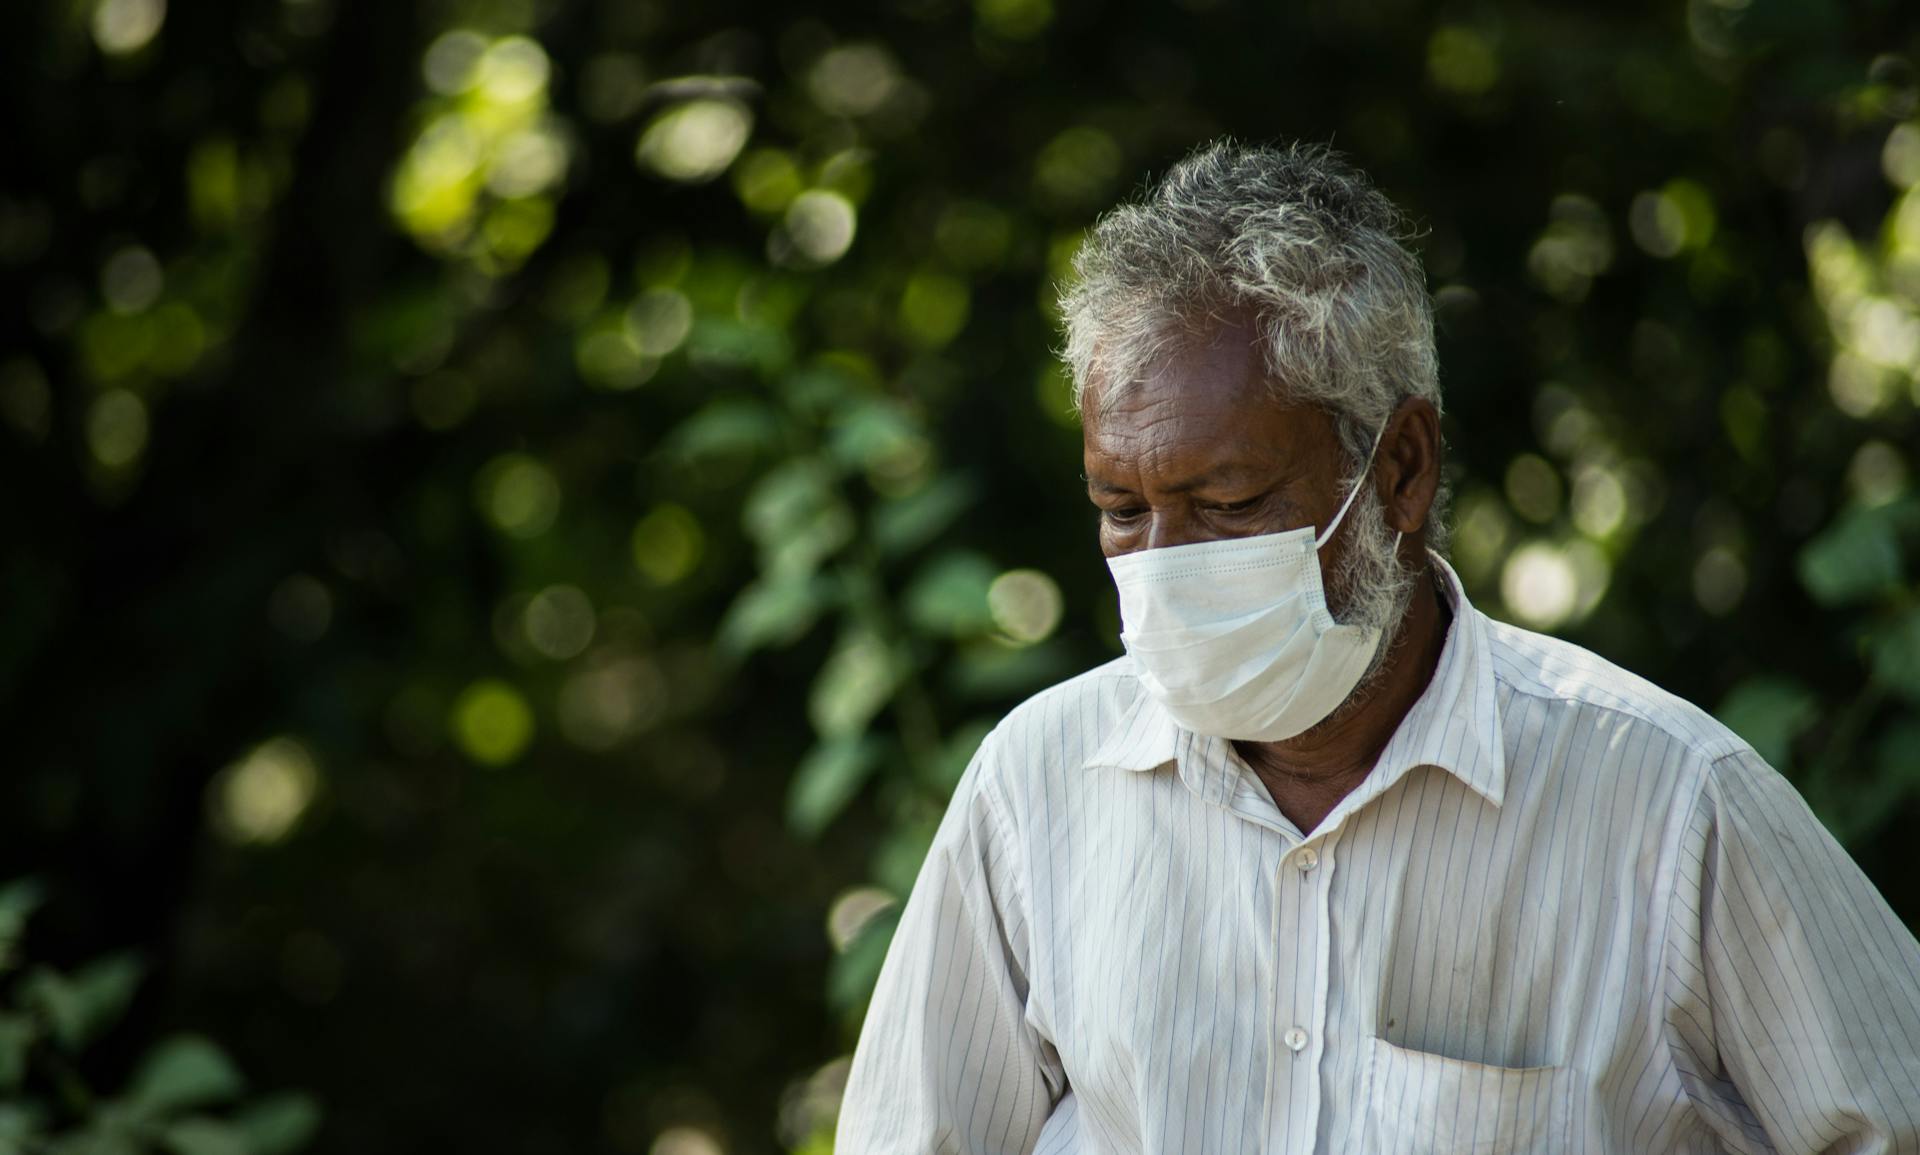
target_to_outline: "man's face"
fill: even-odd
[[[1169,357],[1109,405],[1103,404],[1097,381],[1090,391],[1083,416],[1085,471],[1090,499],[1100,508],[1099,542],[1106,557],[1173,545],[1274,533],[1313,524],[1318,530],[1331,521],[1345,495],[1340,488],[1343,459],[1332,419],[1319,408],[1283,405],[1273,397],[1252,332],[1244,323],[1231,323]],[[1325,574],[1340,573],[1342,532],[1326,545],[1321,559]]]

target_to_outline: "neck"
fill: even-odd
[[[1313,829],[1333,806],[1364,779],[1406,714],[1429,685],[1444,645],[1451,614],[1437,589],[1430,564],[1423,560],[1416,591],[1393,637],[1382,642],[1391,648],[1379,671],[1330,717],[1297,737],[1277,742],[1234,741],[1233,746],[1267,786],[1282,811],[1304,832]]]

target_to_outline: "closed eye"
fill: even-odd
[[[1256,497],[1237,502],[1215,504],[1208,507],[1215,512],[1231,514],[1245,512],[1251,509],[1260,502],[1261,497]]]

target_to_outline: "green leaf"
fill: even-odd
[[[846,630],[813,683],[808,702],[808,715],[819,737],[829,740],[854,737],[864,732],[873,718],[890,700],[901,674],[901,663],[885,641],[869,630],[857,627]]]
[[[244,1089],[242,1077],[225,1053],[215,1044],[202,1036],[185,1034],[170,1037],[155,1046],[145,1057],[134,1076],[127,1098],[142,1112],[158,1114],[232,1100]]]
[[[801,837],[816,838],[846,807],[880,762],[885,746],[877,737],[840,737],[820,743],[808,753],[797,768],[789,786],[786,814],[788,827]]]
[[[844,952],[836,955],[831,961],[828,980],[829,1003],[838,1010],[849,1010],[858,1006],[870,997],[898,923],[900,912],[898,906],[872,917]]]
[[[44,901],[44,887],[39,880],[28,877],[14,880],[0,887],[0,972],[11,968],[17,963],[16,948],[27,921]]]
[[[183,1119],[167,1127],[161,1134],[161,1146],[173,1155],[252,1155],[252,1151],[243,1132],[228,1122],[202,1116],[196,1116]]]
[[[126,1008],[143,974],[143,966],[133,955],[121,954],[97,960],[69,978],[47,968],[36,968],[23,982],[22,998],[26,1005],[39,1012],[46,1020],[57,1043],[70,1052],[83,1047],[119,1018]]]
[[[1882,508],[1850,509],[1803,547],[1798,557],[1798,573],[1803,584],[1813,598],[1826,607],[1860,602],[1886,589],[1899,585],[1902,579],[1901,556],[1894,518]]]
[[[735,599],[721,620],[716,635],[717,649],[730,656],[740,656],[765,647],[783,647],[797,641],[808,632],[831,600],[832,585],[815,576],[799,577],[785,576],[765,579],[749,584]]]
[[[830,468],[816,459],[804,458],[785,463],[762,477],[747,495],[743,507],[743,523],[747,533],[759,545],[761,569],[777,576],[803,577],[812,574],[822,562],[852,540],[858,527],[852,513],[840,496]]]
[[[1751,678],[1738,684],[1728,692],[1717,713],[1719,720],[1748,742],[1763,759],[1778,770],[1787,767],[1792,741],[1818,718],[1818,700],[1812,691],[1794,679],[1771,675]]]
[[[919,424],[896,403],[870,400],[864,400],[841,409],[831,424],[828,451],[835,460],[854,468],[870,468],[906,453],[924,453],[925,439]]]
[[[667,438],[666,451],[671,455],[689,459],[709,457],[740,456],[775,449],[784,438],[784,424],[778,412],[763,402],[741,398],[723,398],[711,402],[682,422]]]
[[[39,1104],[28,1102],[0,1103],[0,1155],[26,1150],[25,1144],[40,1137],[46,1124],[45,1110]]]
[[[1892,625],[1876,633],[1870,642],[1871,666],[1875,678],[1889,689],[1912,701],[1920,701],[1920,607],[1906,609]]]
[[[873,510],[870,532],[876,548],[882,555],[892,557],[908,553],[932,541],[949,528],[953,522],[977,501],[980,487],[971,477],[956,474],[943,476],[908,495],[881,503]]]
[[[918,628],[929,633],[955,637],[984,632],[993,625],[987,592],[1000,571],[992,562],[977,553],[955,550],[940,554],[927,563],[910,582],[904,594],[904,608],[909,621]]]
[[[261,1099],[235,1114],[234,1124],[244,1135],[251,1155],[287,1155],[305,1146],[319,1127],[321,1112],[310,1095],[288,1092]]]
[[[0,1014],[0,1093],[16,1090],[25,1076],[28,1056],[32,1045],[38,1035],[38,1028],[30,1015],[16,1013]]]

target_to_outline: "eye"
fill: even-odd
[[[1122,526],[1130,525],[1141,519],[1145,514],[1145,509],[1133,507],[1124,507],[1115,509],[1101,509],[1100,514],[1102,519],[1111,525]]]
[[[1215,504],[1208,507],[1213,513],[1236,514],[1246,512],[1255,507],[1260,501],[1261,497],[1256,497],[1236,502]]]

